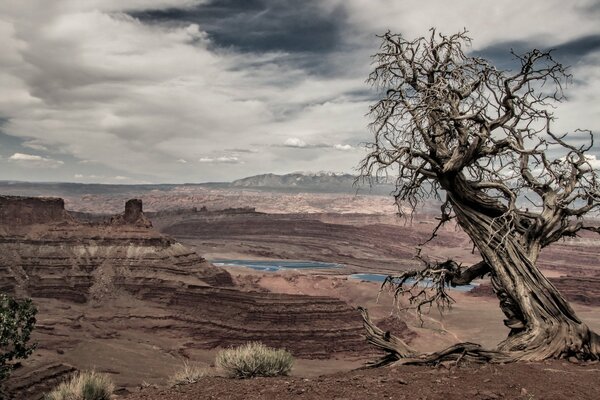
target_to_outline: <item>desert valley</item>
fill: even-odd
[[[13,374],[7,387],[21,399],[37,399],[76,370],[93,370],[111,375],[121,399],[259,399],[318,398],[359,399],[368,397],[425,399],[454,398],[495,399],[598,398],[599,390],[582,384],[600,378],[599,364],[574,359],[533,364],[500,365],[442,364],[436,368],[404,366],[381,370],[358,369],[381,355],[366,341],[358,306],[366,307],[376,324],[423,352],[434,351],[459,342],[475,342],[492,347],[509,333],[488,279],[450,291],[456,303],[443,315],[434,308],[421,319],[411,310],[401,310],[387,291],[378,293],[383,277],[420,267],[414,249],[430,238],[439,204],[429,203],[409,218],[399,216],[385,185],[357,190],[348,176],[332,186],[331,177],[315,175],[307,181],[269,176],[255,177],[236,184],[176,185],[101,185],[0,183],[0,287],[3,292],[32,298],[39,311],[33,336],[38,348]],[[586,233],[555,244],[544,250],[539,263],[543,271],[592,329],[600,330],[600,237]],[[262,378],[240,381],[220,377],[213,363],[218,350],[256,340],[292,352],[295,362],[290,378]],[[467,234],[449,223],[422,250],[433,262],[451,258],[466,265],[479,261]],[[186,361],[215,372],[197,384],[171,387],[168,380]]]

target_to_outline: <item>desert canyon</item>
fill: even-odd
[[[252,187],[224,188],[193,186],[143,188],[125,187],[103,193],[78,188],[79,194],[42,185],[35,190],[47,197],[32,197],[30,191],[6,184],[0,200],[0,287],[3,292],[33,299],[39,311],[33,340],[39,344],[33,355],[14,374],[8,386],[23,399],[41,399],[44,392],[76,370],[94,369],[111,375],[118,387],[117,394],[135,399],[174,398],[198,398],[196,391],[177,397],[162,391],[170,374],[187,361],[212,366],[216,350],[254,340],[290,350],[296,359],[292,377],[273,384],[294,386],[279,398],[292,398],[309,391],[328,397],[337,380],[355,382],[359,376],[382,387],[380,379],[389,379],[398,384],[391,373],[348,372],[379,356],[365,341],[358,306],[367,306],[378,324],[422,351],[441,348],[457,341],[476,341],[492,347],[507,334],[494,294],[485,280],[469,291],[453,291],[454,307],[443,316],[433,309],[422,322],[411,311],[398,311],[389,292],[378,295],[380,283],[353,278],[353,274],[383,276],[419,266],[414,258],[415,247],[427,239],[435,222],[435,204],[422,209],[410,219],[398,216],[388,197],[370,194],[286,191]],[[592,234],[564,241],[545,250],[541,262],[544,271],[592,327],[600,329],[600,241]],[[469,265],[477,260],[467,236],[450,224],[442,229],[435,240],[426,246],[428,255],[437,261],[452,258]],[[331,263],[331,268],[284,269],[265,271],[231,265],[222,260],[272,261],[297,260]],[[239,391],[249,391],[249,398],[276,398],[252,385],[212,379],[214,398],[238,398]],[[567,376],[574,367],[597,376],[595,366],[561,365]],[[526,377],[541,371],[511,371],[512,366],[498,373]],[[515,397],[526,397],[515,382]],[[472,320],[472,310],[478,311],[479,320]],[[536,384],[525,390],[535,394]],[[251,385],[236,389],[227,385]],[[468,374],[458,368],[456,374]]]

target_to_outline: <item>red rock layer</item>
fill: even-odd
[[[311,358],[326,358],[337,352],[360,354],[370,351],[361,335],[362,329],[359,314],[344,302],[331,298],[240,291],[233,286],[231,276],[224,270],[211,266],[195,253],[179,243],[137,222],[144,220],[143,214],[138,214],[131,224],[124,215],[119,224],[89,224],[78,222],[65,213],[60,201],[10,199],[3,204],[6,219],[0,227],[0,290],[22,296],[32,297],[40,309],[36,334],[39,352],[44,352],[45,365],[61,364],[61,353],[77,347],[79,343],[107,340],[133,340],[137,337],[156,338],[156,342],[170,340],[167,352],[175,351],[184,357],[193,353],[194,349],[209,349],[257,340],[272,346],[285,347],[297,356]],[[16,374],[25,381],[32,368],[44,368],[36,363]],[[32,387],[41,386],[30,379]]]

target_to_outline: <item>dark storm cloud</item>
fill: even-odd
[[[600,2],[596,1],[595,1],[590,4],[586,4],[579,8],[581,9],[583,14],[588,15],[600,16]]]
[[[277,0],[219,0],[189,8],[172,8],[164,10],[149,10],[129,14],[145,23],[180,23],[184,24],[195,23],[208,34],[214,44],[221,47],[233,47],[241,51],[262,52],[271,51],[325,53],[334,50],[340,43],[345,17],[341,6],[328,13],[318,6],[318,0],[306,0],[291,2],[284,2]]]
[[[6,157],[13,153],[22,149],[21,142],[22,144],[23,140],[14,136],[6,134],[2,130],[3,125],[7,122],[6,119],[0,119],[0,156]]]
[[[563,43],[553,48],[553,52],[559,59],[567,64],[574,64],[582,58],[593,52],[600,50],[600,34],[596,35],[593,35],[581,37],[565,43]]]
[[[191,0],[32,0],[0,3],[0,43],[0,79],[4,96],[0,96],[0,117],[9,118],[0,129],[0,177],[103,182],[143,181],[166,182],[229,180],[267,171],[322,170],[351,171],[360,160],[358,144],[370,139],[366,114],[380,94],[364,82],[373,66],[369,56],[378,50],[377,34],[392,28],[411,38],[426,34],[433,25],[446,34],[467,28],[472,32],[474,48],[501,64],[511,59],[509,49],[526,50],[536,44],[555,44],[579,80],[569,87],[568,101],[562,104],[556,130],[563,132],[579,126],[595,129],[600,122],[597,106],[600,83],[596,0],[582,0],[573,5],[563,0],[504,0],[502,5],[466,0],[447,1],[439,0]]]
[[[600,34],[595,34],[576,38],[569,41],[554,45],[541,45],[533,41],[522,41],[502,42],[491,45],[474,53],[477,56],[488,59],[497,67],[501,69],[513,69],[519,65],[515,58],[510,56],[511,49],[515,54],[520,55],[533,49],[538,49],[544,51],[551,51],[552,56],[558,61],[567,66],[576,64],[586,56],[596,51],[600,50]]]

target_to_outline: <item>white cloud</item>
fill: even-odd
[[[535,1],[507,0],[496,2],[465,0],[455,0],[450,3],[443,0],[432,1],[410,0],[371,0],[367,2],[363,0],[324,0],[330,7],[342,5],[347,8],[350,20],[357,31],[367,35],[384,33],[388,29],[394,32],[401,32],[410,38],[427,35],[427,29],[434,27],[439,31],[447,34],[457,32],[467,28],[475,40],[473,44],[476,49],[501,41],[525,40],[533,38],[549,45],[598,32],[597,14],[585,11],[597,5],[597,0],[580,0],[576,2],[566,2],[562,0],[539,0]]]
[[[7,159],[11,162],[17,163],[22,166],[38,168],[56,168],[64,164],[64,162],[60,160],[55,160],[50,158],[46,158],[38,155],[33,155],[22,153],[15,153]]]
[[[333,147],[334,149],[342,151],[349,151],[354,149],[354,147],[348,144],[335,144]]]
[[[289,55],[282,53],[255,53],[215,50],[208,40],[202,26],[194,24],[173,26],[144,24],[118,11],[144,8],[146,2],[122,1],[95,2],[93,7],[78,1],[56,0],[51,7],[1,6],[0,37],[5,49],[0,56],[0,77],[4,95],[0,100],[0,115],[10,116],[10,122],[3,128],[8,134],[48,144],[79,160],[99,160],[96,168],[105,167],[151,177],[156,181],[207,179],[231,179],[239,177],[230,170],[210,168],[213,163],[241,163],[230,157],[206,160],[200,170],[182,170],[182,163],[172,161],[198,159],[197,154],[214,154],[228,148],[261,149],[261,156],[238,173],[257,173],[267,170],[286,172],[290,170],[311,168],[314,161],[298,156],[283,155],[271,143],[295,137],[295,132],[306,132],[306,136],[291,144],[297,146],[309,141],[318,143],[325,134],[328,141],[335,143],[344,141],[364,128],[366,103],[352,109],[357,101],[345,93],[364,89],[364,73],[321,77],[285,61]],[[349,168],[357,163],[356,156],[348,156],[343,160],[324,154],[319,158],[320,168],[327,169],[342,163]],[[176,7],[193,2],[152,1],[148,7]],[[367,57],[355,62],[369,65]]]
[[[119,175],[112,178],[119,181],[130,180],[130,178],[125,176],[121,176]]]
[[[24,141],[28,147],[47,154],[43,147],[86,165],[64,166],[67,178],[82,170],[88,180],[93,174],[107,179],[118,174],[158,181],[227,180],[266,171],[285,173],[292,170],[337,169],[352,171],[362,155],[343,144],[369,140],[367,111],[372,100],[364,81],[370,69],[370,56],[378,46],[374,35],[390,29],[412,37],[425,34],[431,25],[447,33],[467,27],[474,39],[474,49],[500,42],[518,40],[553,44],[598,33],[597,14],[584,12],[595,1],[583,0],[574,4],[557,0],[519,2],[512,0],[496,3],[459,0],[455,2],[375,0],[322,0],[323,14],[343,6],[343,30],[344,43],[321,58],[329,70],[323,76],[313,71],[311,63],[290,61],[304,56],[282,52],[236,52],[234,48],[222,49],[211,43],[202,24],[145,24],[123,13],[132,10],[185,8],[208,0],[71,0],[31,1],[0,2],[0,42],[4,45],[0,57],[0,115],[8,119],[1,130]],[[556,111],[560,128],[600,128],[600,116],[594,104],[600,104],[600,79],[598,51],[573,68],[575,78],[582,77],[584,83],[575,82],[567,94],[570,100]],[[197,160],[200,154],[205,154],[193,170],[178,160]],[[260,149],[260,153],[240,152],[241,157],[229,148]],[[232,164],[229,168],[213,164]],[[296,151],[302,147],[313,151]]]
[[[186,164],[188,162],[184,159],[179,159],[175,162],[182,164]]]
[[[222,156],[214,158],[210,157],[204,157],[199,159],[198,161],[202,163],[218,163],[235,164],[244,163],[236,156]]]
[[[84,178],[84,175],[80,174],[74,174],[74,178],[76,179],[80,179]]]
[[[303,148],[307,147],[307,143],[299,138],[293,137],[285,140],[284,145],[284,146],[289,147]]]
[[[595,155],[586,155],[586,160],[594,170],[600,170],[600,159]]]
[[[26,141],[22,143],[22,146],[35,150],[42,151],[48,151],[48,148],[44,145],[39,142],[40,141],[31,140],[30,141]]]

